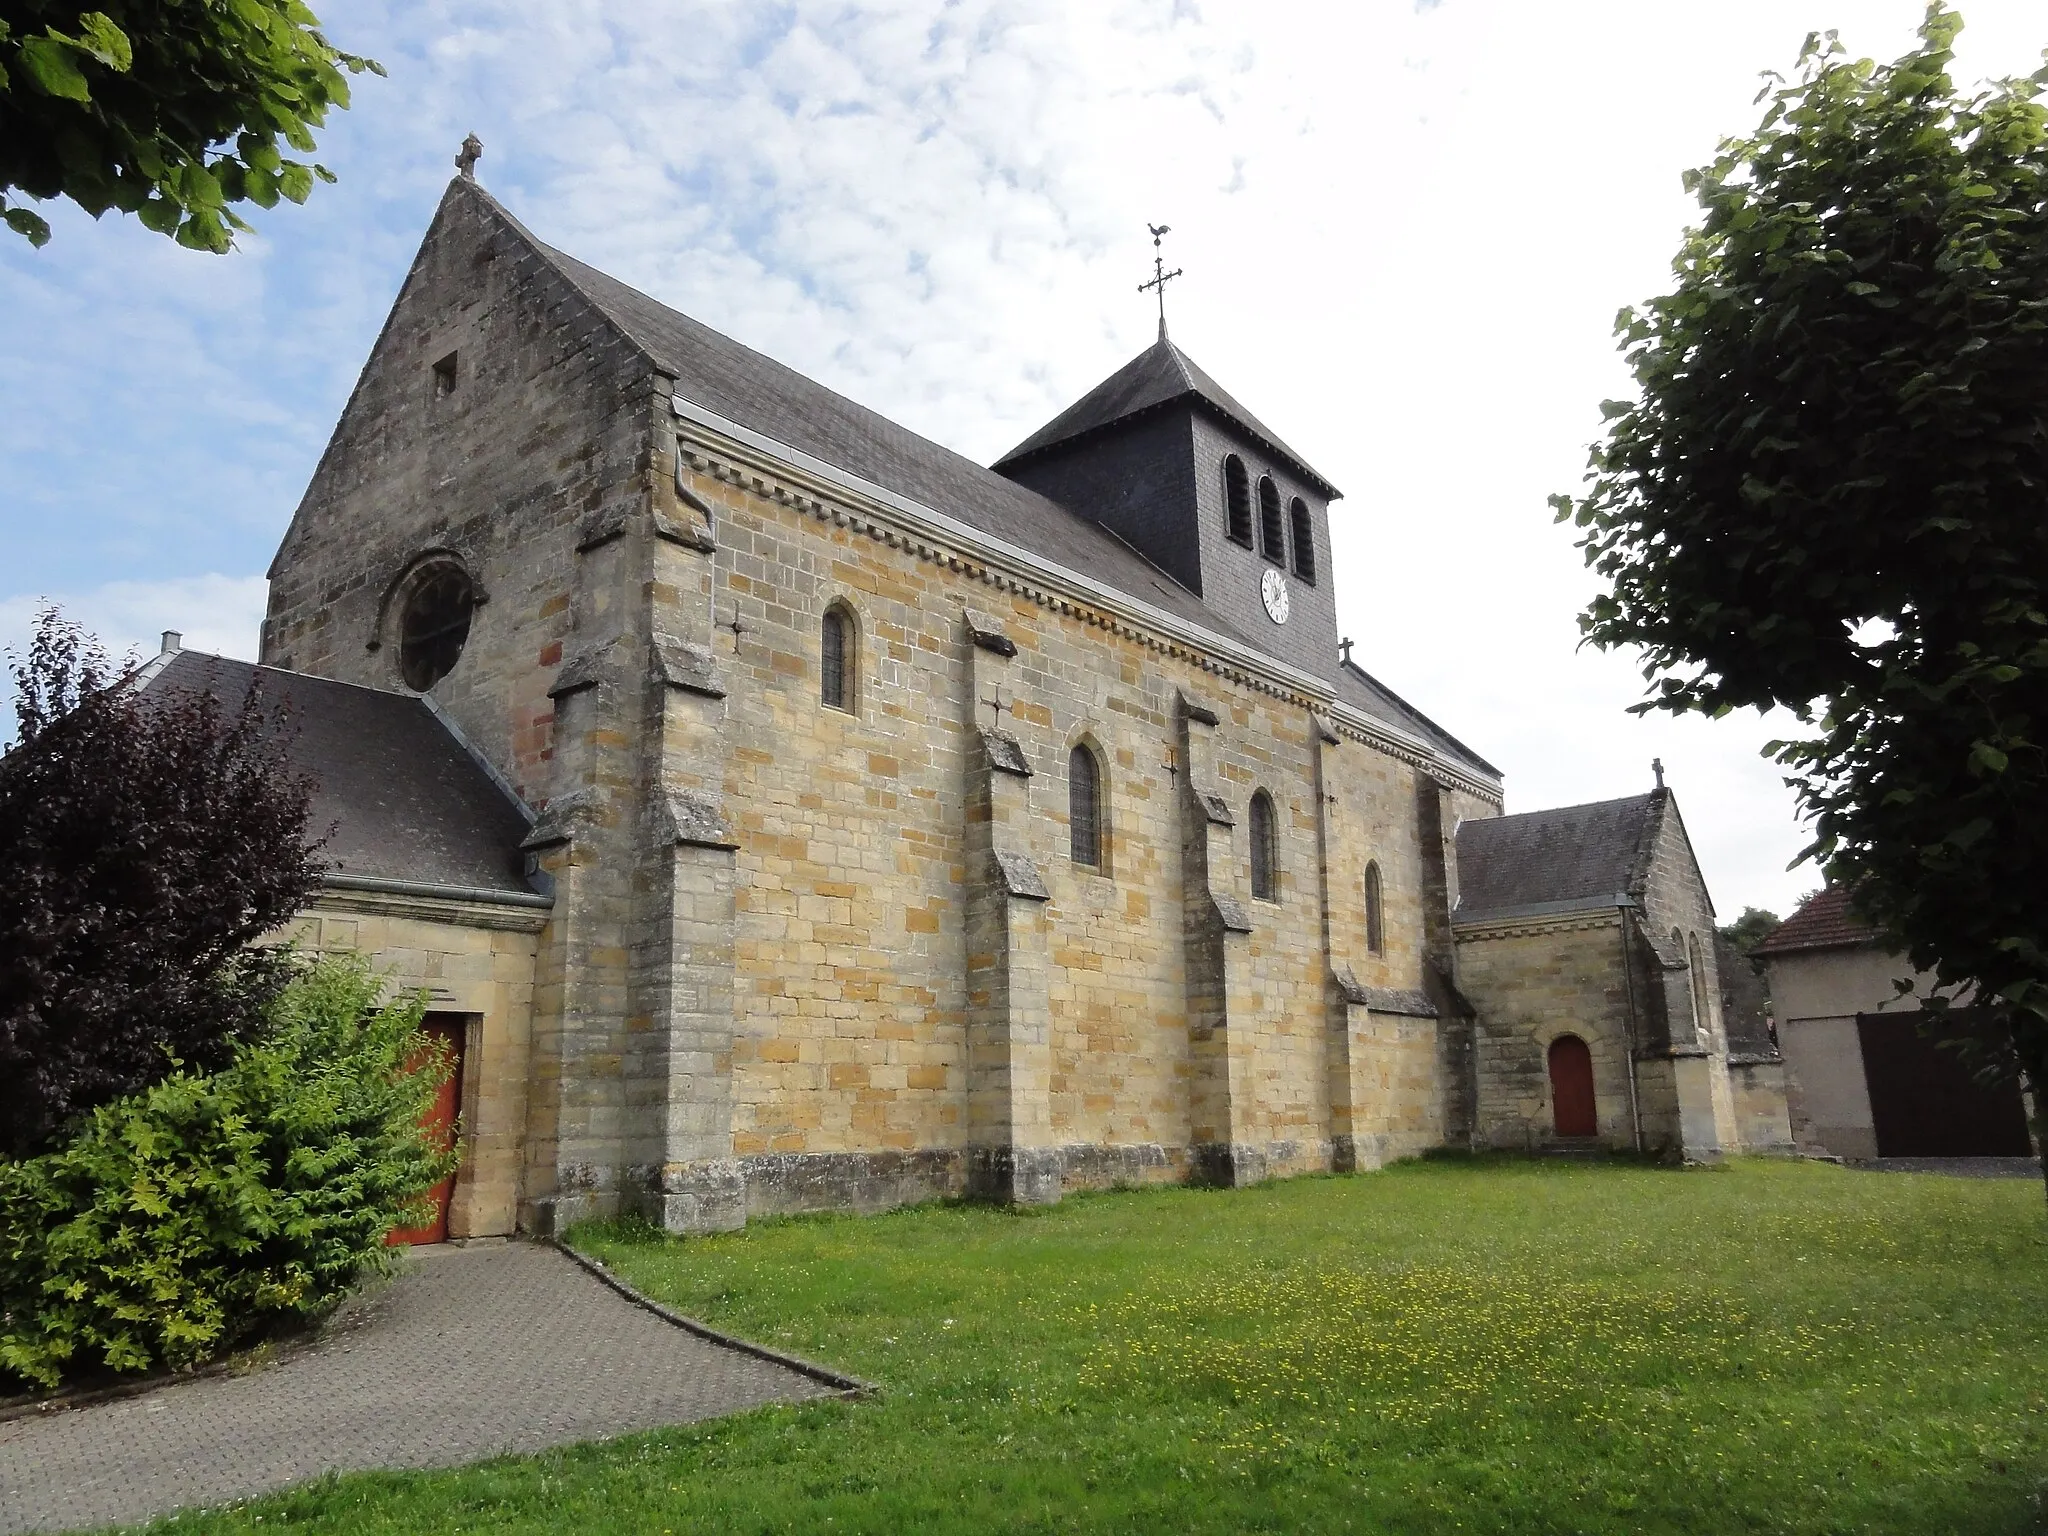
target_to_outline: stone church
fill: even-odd
[[[946,1194],[1043,1203],[1067,1190],[1168,1179],[1233,1185],[1303,1171],[1364,1169],[1435,1147],[1605,1145],[1702,1157],[1789,1141],[1776,1051],[1721,1027],[1708,897],[1670,795],[1504,818],[1500,773],[1374,679],[1339,646],[1328,518],[1338,488],[1163,335],[1157,342],[988,469],[946,450],[539,242],[466,174],[451,184],[273,563],[258,668],[165,647],[149,686],[262,687],[293,707],[333,870],[298,928],[310,948],[361,951],[457,1026],[464,1163],[445,1219],[454,1236],[555,1229],[582,1216],[633,1209],[684,1232],[732,1228],[756,1213],[883,1206]]]

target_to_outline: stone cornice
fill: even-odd
[[[1440,782],[1498,804],[1501,784],[1476,774],[1428,743],[1337,699],[1327,682],[1123,592],[718,415],[677,395],[671,405],[688,438],[677,443],[692,468],[774,502],[865,534],[893,548],[1117,634],[1160,653],[1326,717],[1345,736],[1421,768]]]
[[[304,910],[316,914],[378,916],[408,919],[444,925],[538,934],[551,918],[548,908],[542,906],[419,894],[391,890],[326,885],[317,889]]]
[[[1621,922],[1620,909],[1605,909],[1567,913],[1541,913],[1515,917],[1483,919],[1475,922],[1460,922],[1453,913],[1452,922],[1455,942],[1472,942],[1579,931],[1619,928]]]

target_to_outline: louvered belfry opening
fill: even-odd
[[[1316,579],[1316,561],[1311,514],[1303,498],[1296,497],[1291,501],[1290,514],[1293,548],[1293,571],[1298,578],[1312,585]]]
[[[1094,754],[1084,745],[1077,745],[1071,751],[1069,765],[1070,827],[1070,849],[1073,862],[1089,868],[1100,868],[1101,861],[1100,777]]]
[[[851,662],[853,647],[848,616],[842,608],[834,607],[827,611],[822,622],[821,641],[821,702],[829,707],[850,712],[852,707]]]
[[[1284,566],[1286,562],[1285,535],[1279,491],[1270,477],[1261,477],[1258,489],[1260,517],[1261,553],[1267,560]]]
[[[1269,901],[1275,900],[1276,874],[1275,824],[1273,802],[1266,791],[1259,790],[1253,796],[1250,806],[1250,839],[1252,890],[1253,898]]]
[[[1228,537],[1248,548],[1253,544],[1253,533],[1250,489],[1248,473],[1242,460],[1234,454],[1226,457],[1224,464],[1225,494],[1228,523]]]

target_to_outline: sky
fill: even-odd
[[[39,601],[56,600],[116,648],[152,652],[166,627],[200,648],[253,658],[267,567],[470,132],[485,144],[478,177],[542,238],[964,454],[990,462],[1152,341],[1149,222],[1168,224],[1173,339],[1347,493],[1331,510],[1340,626],[1368,669],[1503,770],[1511,812],[1639,793],[1661,757],[1723,920],[1754,904],[1785,914],[1819,877],[1787,866],[1805,844],[1791,794],[1758,749],[1790,721],[1632,717],[1644,686],[1633,658],[1579,649],[1576,617],[1595,585],[1544,498],[1578,486],[1603,400],[1629,390],[1611,332],[1617,309],[1663,290],[1691,208],[1679,177],[1756,121],[1760,71],[1790,70],[1808,31],[1836,27],[1852,53],[1890,59],[1910,45],[1919,0],[1568,0],[1540,7],[1521,0],[883,0],[865,5],[728,0],[315,0],[335,44],[383,63],[319,137],[339,184],[266,214],[226,257],[183,251],[132,222],[46,205],[56,235],[40,252],[0,232],[0,646],[21,647]],[[1957,74],[1968,80],[2032,72],[2048,39],[2040,0],[1969,0]]]

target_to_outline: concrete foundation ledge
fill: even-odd
[[[1158,1143],[1072,1143],[1050,1148],[956,1148],[765,1155],[633,1170],[638,1188],[623,1191],[578,1191],[522,1202],[519,1230],[539,1237],[557,1237],[579,1221],[634,1213],[678,1234],[737,1230],[752,1218],[822,1212],[869,1214],[939,1199],[973,1198],[1017,1205],[1055,1204],[1065,1193],[1181,1183],[1231,1188],[1299,1174],[1377,1167],[1391,1156],[1422,1150],[1379,1137],[1333,1139],[1172,1148]]]
[[[1058,1202],[1063,1188],[1063,1159],[1059,1149],[1000,1146],[971,1148],[967,1155],[968,1194],[973,1198],[1014,1205],[1040,1205]]]
[[[1190,1182],[1206,1186],[1236,1188],[1278,1177],[1333,1170],[1335,1151],[1333,1142],[1280,1140],[1261,1144],[1203,1144],[1192,1149]]]
[[[933,1199],[962,1197],[969,1193],[969,1166],[966,1148],[758,1155],[738,1159],[745,1185],[747,1217],[826,1211],[846,1211],[869,1214]]]

